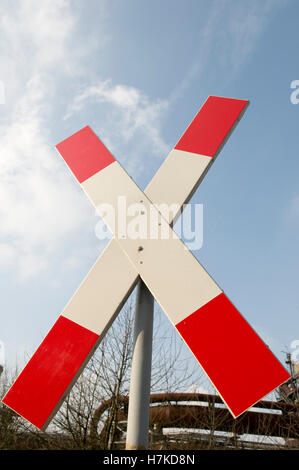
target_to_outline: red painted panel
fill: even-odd
[[[60,316],[37,350],[5,396],[2,401],[8,406],[40,429],[43,427],[52,413],[58,405],[63,395],[98,340],[99,336],[93,332],[62,316]]]
[[[241,100],[210,96],[200,110],[183,135],[177,144],[175,149],[204,155],[214,157],[221,147],[249,102],[246,100]]]
[[[115,161],[113,156],[88,125],[82,129],[55,146],[79,182],[81,183]]]
[[[222,293],[176,325],[178,330],[232,412],[235,418],[289,378],[289,374],[225,295]]]

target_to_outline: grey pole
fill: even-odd
[[[4,369],[5,361],[5,353],[4,344],[1,340],[0,342],[0,375],[1,375]]]
[[[128,416],[126,446],[126,450],[139,450],[148,448],[149,420],[150,387],[151,379],[152,344],[154,299],[144,283],[140,280],[137,287],[134,334],[134,346],[132,362],[130,390]]]

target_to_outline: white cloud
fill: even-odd
[[[145,150],[155,156],[165,156],[169,150],[169,146],[165,142],[161,134],[161,126],[163,118],[168,108],[168,101],[156,99],[151,101],[146,95],[136,88],[118,84],[114,86],[110,80],[98,81],[95,85],[86,86],[84,90],[78,94],[70,105],[66,114],[65,119],[80,111],[88,104],[89,107],[94,104],[98,106],[109,106],[105,114],[105,120],[101,120],[101,137],[111,150],[116,149],[130,143],[134,140],[135,153],[130,148],[130,159],[128,162],[128,170],[139,171],[142,169],[142,162],[140,156]]]
[[[53,98],[57,92],[58,80],[52,80],[52,73],[58,68],[60,73],[68,74],[77,64],[77,58],[73,51],[73,39],[75,20],[69,0],[45,0],[38,2],[31,0],[22,0],[13,5],[7,1],[0,20],[1,28],[0,41],[6,45],[0,64],[5,72],[8,65],[12,83],[4,76],[4,83],[9,90],[0,127],[1,150],[0,159],[0,266],[14,265],[19,277],[24,279],[32,276],[47,268],[53,250],[58,249],[79,224],[84,225],[86,209],[82,195],[57,154],[50,139],[51,123],[54,114],[53,105]]]
[[[75,59],[81,52],[80,42],[76,48],[72,47],[71,39],[75,30],[76,21],[70,0],[44,0],[40,2],[33,0],[17,0],[13,2],[5,0],[1,3],[0,36],[1,56],[0,60],[1,78],[8,92],[6,102],[7,106],[13,106],[18,93],[22,93],[26,83],[32,75],[39,73],[52,72],[54,67],[56,75],[66,72],[71,73],[75,68]]]
[[[6,8],[2,8],[1,23],[1,36],[5,41],[7,46],[6,51],[14,54],[14,59],[19,58],[35,64],[41,66],[50,66],[57,63],[64,58],[66,50],[69,52],[68,42],[75,25],[76,20],[72,13],[71,0],[43,0],[43,2],[38,2],[35,0],[18,0],[12,7],[11,2],[6,1]],[[25,48],[27,53],[24,56]]]
[[[35,274],[46,267],[48,257],[52,250],[84,219],[84,208],[80,192],[76,190],[76,186],[67,173],[61,172],[59,157],[50,145],[48,133],[43,124],[43,117],[46,87],[41,77],[36,75],[28,82],[22,98],[14,107],[12,118],[12,123],[0,126],[1,151],[0,160],[0,176],[1,180],[0,193],[0,235],[2,239],[10,241],[10,247],[5,256],[3,252],[6,245],[2,245],[0,263],[9,259],[13,261],[12,250],[14,250],[21,276],[26,277]]]
[[[10,262],[15,261],[16,255],[16,251],[13,246],[7,243],[1,242],[0,245],[0,262],[2,265],[6,265],[12,263]]]

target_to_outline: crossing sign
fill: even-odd
[[[169,233],[168,238],[146,236],[143,240],[128,237],[120,233],[106,214],[101,215],[115,236],[107,246],[2,401],[41,430],[45,429],[65,398],[89,359],[103,338],[140,278],[146,285],[204,370],[234,417],[238,416],[274,389],[290,378],[289,374],[216,283],[173,230],[172,226],[182,207],[191,197],[213,163],[221,148],[247,107],[249,101],[210,96],[166,159],[144,193],[134,182],[88,125],[56,146],[58,151],[95,207],[102,203],[107,203],[117,211],[118,197],[125,196],[128,204],[142,204],[141,216],[146,220],[149,214],[154,214],[159,233]],[[172,212],[162,209],[176,202],[176,211]]]

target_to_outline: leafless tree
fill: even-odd
[[[128,303],[114,322],[109,331],[72,390],[53,422],[52,429],[71,436],[76,448],[95,448],[112,449],[120,433],[118,418],[120,409],[124,406],[123,397],[128,397],[129,393],[130,373],[133,344],[133,322],[134,318],[132,304]],[[173,328],[168,321],[164,321],[160,311],[156,308],[154,331],[151,392],[164,391],[176,391],[186,387],[198,379],[197,368],[189,360],[182,341],[177,339]],[[94,418],[97,408],[104,403],[110,403],[105,408],[98,421]]]

